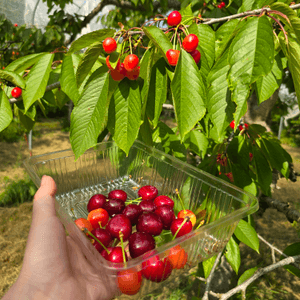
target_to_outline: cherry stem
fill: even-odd
[[[202,220],[203,222],[205,217],[205,216],[201,218],[200,221],[199,225],[197,226],[196,230],[201,227],[204,223],[204,222],[202,224]]]
[[[128,204],[135,202],[141,202],[142,197],[138,197],[140,198],[129,200],[127,200],[126,203],[130,203]]]
[[[186,216],[180,226],[177,230],[175,234],[176,235],[174,235],[172,240],[174,240],[176,237],[178,233],[186,222],[190,221],[190,218],[187,216]]]
[[[184,211],[185,214],[186,212],[186,208],[185,210],[184,204],[179,194],[179,192],[177,188],[175,191],[179,199],[181,204]]]
[[[123,240],[124,235],[120,230],[119,232],[119,236],[121,243],[122,253],[123,257],[123,261],[125,265],[126,268],[127,266],[126,257],[125,252]]]
[[[101,229],[102,229],[102,225],[100,221],[98,223]]]
[[[132,44],[131,37],[132,36],[129,36],[129,42],[130,50],[130,54],[132,54],[132,45],[131,42]]]
[[[87,233],[95,239],[104,249],[108,254],[110,254],[109,250],[101,243],[103,242],[99,242],[101,241],[93,235],[90,231],[85,228],[83,228],[83,230],[86,234]]]
[[[183,27],[181,27],[182,30],[186,36],[189,34],[188,28],[187,28],[185,24],[182,24]]]

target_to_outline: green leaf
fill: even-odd
[[[33,103],[44,95],[49,77],[51,70],[51,65],[55,54],[46,54],[41,57],[37,63],[33,66],[26,78],[26,89],[22,95],[24,101],[25,109],[25,113]]]
[[[17,106],[18,110],[23,114],[25,115],[33,121],[35,121],[36,115],[36,107],[37,106],[33,105],[27,110],[26,115],[25,112],[24,103],[21,101],[19,101],[15,103],[15,106]]]
[[[28,132],[34,127],[35,123],[36,122],[22,112],[18,107],[19,106],[15,106],[14,109],[15,114],[19,119],[21,123],[25,128]],[[32,105],[30,109],[27,111],[32,110],[33,106],[34,108],[36,113],[35,105]]]
[[[283,68],[280,55],[279,54],[274,57],[276,58],[275,59],[271,70],[266,76],[259,77],[255,84],[257,99],[258,97],[259,104],[268,99],[269,99],[280,86],[282,81],[283,69]]]
[[[182,21],[180,21],[186,25],[191,25],[193,22],[193,18],[192,20],[193,15],[192,8],[191,9],[192,4],[188,4],[190,5],[183,7],[180,11],[180,12],[182,16]]]
[[[79,92],[76,84],[74,66],[73,59],[73,55],[69,55],[64,57],[62,67],[60,78],[60,82],[62,91],[72,100],[74,104],[76,104],[79,98]]]
[[[69,100],[68,96],[60,89],[57,89],[53,91],[53,92],[55,99],[56,106],[58,106],[60,110],[61,109],[62,109]]]
[[[210,258],[204,261],[203,260],[202,266],[203,264],[204,274],[205,278],[209,278],[208,277],[215,262],[217,256],[214,256]]]
[[[110,100],[109,85],[110,77],[105,66],[98,69],[92,76],[91,80],[84,90],[76,106],[75,106],[71,115],[71,120],[70,139],[72,147],[76,160],[88,149],[96,145],[98,136],[105,127],[106,126],[108,109]]]
[[[234,271],[238,274],[238,272],[241,262],[240,251],[238,243],[235,241],[233,237],[232,236],[226,246],[225,256],[227,260],[231,266]]]
[[[250,224],[245,221],[241,219],[238,224],[234,232],[235,236],[242,242],[254,250],[259,253],[259,240],[257,234],[255,230]]]
[[[239,285],[246,281],[248,279],[252,277],[256,271],[257,271],[258,267],[254,267],[254,268],[249,269],[244,272],[240,277],[238,281],[238,284],[236,285]]]
[[[78,68],[76,74],[76,78],[77,86],[79,87],[83,82],[91,70],[91,69],[97,60],[99,56],[102,52],[103,50],[102,43],[98,42],[92,44],[86,51],[81,59],[80,64],[79,62]]]
[[[153,66],[152,70],[148,96],[146,112],[147,112],[147,115],[152,122],[154,129],[157,125],[162,111],[162,106],[165,102],[167,98],[167,81],[166,64],[164,58],[160,58]]]
[[[227,47],[228,44],[230,40],[231,40],[236,28],[240,21],[237,19],[233,19],[229,21],[220,26],[216,32],[215,33],[215,54],[216,60],[220,57]]]
[[[164,57],[167,63],[166,53],[168,50],[173,48],[172,44],[162,30],[155,26],[150,26],[148,27],[143,27],[143,30],[144,32],[153,43],[157,46],[161,53]]]
[[[255,168],[257,177],[257,181],[261,188],[264,194],[268,195],[269,194],[270,186],[272,182],[272,171],[266,158],[262,153],[257,147],[253,147],[253,160],[255,164]]]
[[[287,248],[282,252],[288,256],[293,256],[300,255],[300,242],[298,242],[293,244],[292,244],[287,247]],[[288,265],[284,266],[284,268],[294,275],[300,278],[300,270],[297,268],[291,265]],[[281,254],[280,260],[281,260],[287,257],[285,257],[282,255]]]
[[[25,83],[24,79],[21,76],[14,72],[4,70],[0,70],[0,79],[3,79],[12,83],[16,86],[20,87],[20,88],[24,89],[26,84]]]
[[[11,71],[19,74],[20,73],[21,73],[29,67],[36,63],[45,53],[36,53],[38,54],[33,54],[24,56],[19,58],[20,59],[15,60],[11,63],[4,69],[7,71]]]
[[[196,130],[192,130],[189,135],[189,148],[198,155],[202,158],[204,158],[206,154],[209,143],[208,139],[207,138],[204,133],[201,132]]]
[[[153,146],[152,133],[152,129],[148,119],[146,115],[144,116],[144,120],[141,126],[140,127],[138,139],[143,141],[146,145]]]
[[[247,142],[244,135],[234,136],[228,147],[227,152],[229,157],[233,164],[239,164],[244,170],[248,170],[249,164],[249,149],[247,145]]]
[[[13,118],[13,114],[12,111],[11,106],[7,97],[5,93],[1,88],[0,91],[0,132],[4,130],[7,126],[8,127],[11,122]]]
[[[212,122],[215,126],[219,137],[221,137],[233,118],[233,114],[235,110],[235,105],[231,100],[231,96],[229,91],[227,79],[227,74],[230,68],[227,60],[228,54],[228,50],[215,64],[209,74],[207,78],[207,84],[208,88],[207,97],[208,99],[207,104],[207,108],[209,116]]]
[[[208,25],[204,24],[199,24],[193,23],[188,29],[188,31],[191,35],[191,33],[196,34],[199,40],[199,45],[202,50],[201,53],[201,60],[204,53],[208,63],[208,65],[210,70],[213,65],[215,56],[215,33],[212,28]]]
[[[68,54],[72,54],[73,53],[89,46],[97,41],[103,41],[105,38],[114,36],[115,30],[111,29],[101,29],[89,33],[82,36],[73,42],[68,52]]]
[[[184,50],[182,50],[176,67],[174,77],[171,83],[171,88],[174,104],[177,123],[181,138],[182,141],[185,135],[195,126],[198,121],[202,119],[205,114],[205,105],[204,86],[196,64],[193,58]]]
[[[113,96],[109,110],[108,128],[112,135],[114,140],[121,149],[127,154],[133,143],[138,135],[139,128],[141,124],[141,102],[139,88],[137,81],[132,81],[125,78],[119,84]]]

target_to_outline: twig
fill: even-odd
[[[202,300],[209,300],[208,295],[210,287],[210,284],[214,275],[214,272],[219,262],[222,255],[222,252],[220,252],[217,257],[212,268],[210,273],[207,279],[206,287],[205,290]]]

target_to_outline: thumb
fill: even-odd
[[[56,216],[55,209],[55,203],[56,185],[52,177],[44,175],[42,178],[40,187],[36,193],[34,197],[33,206],[33,217],[34,219],[37,214],[39,217],[46,218]]]

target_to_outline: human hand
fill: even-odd
[[[109,284],[101,278],[101,274],[90,264],[84,256],[79,247],[70,236],[66,236],[64,227],[56,215],[55,208],[55,201],[56,185],[53,179],[48,176],[43,176],[41,182],[41,186],[34,196],[33,207],[32,221],[25,252],[22,268],[18,278],[14,284],[2,299],[4,300],[23,299],[53,299],[57,300],[76,299],[112,299],[117,293],[117,287],[113,284]]]

